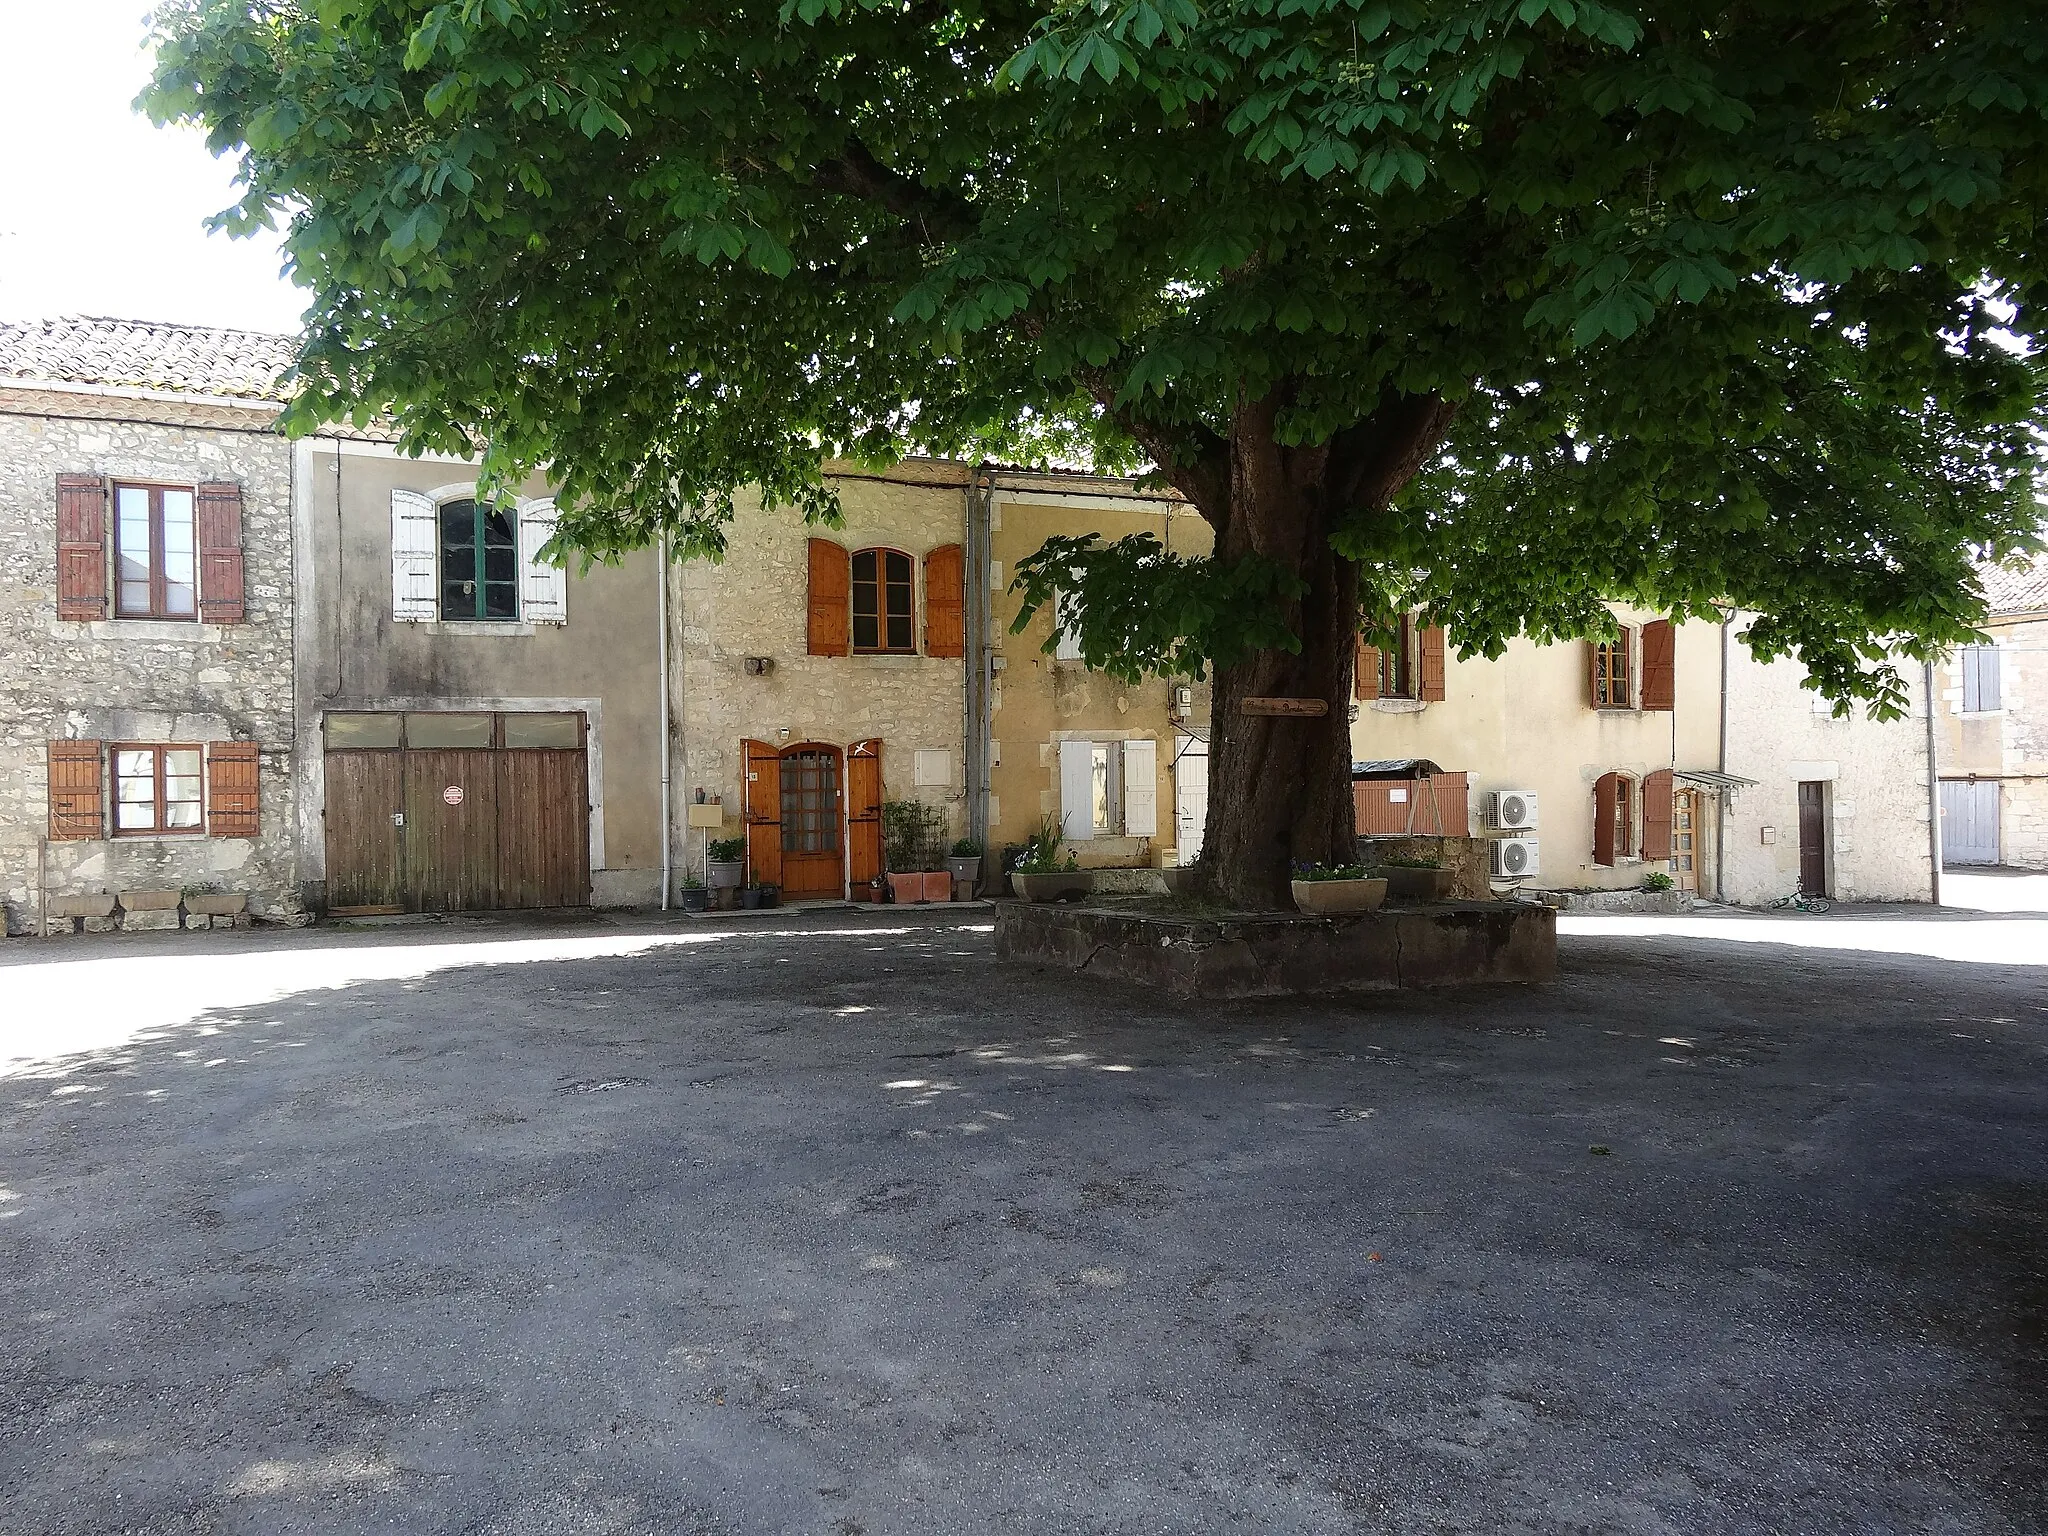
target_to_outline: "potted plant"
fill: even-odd
[[[1385,855],[1380,861],[1380,873],[1385,877],[1388,897],[1396,901],[1439,902],[1447,898],[1456,873],[1444,868],[1434,859],[1420,855],[1397,855]]]
[[[946,868],[943,850],[944,818],[940,810],[922,801],[886,801],[882,807],[885,865],[892,900],[898,903],[945,901],[951,898],[952,877]]]
[[[1025,902],[1050,902],[1086,896],[1092,889],[1093,874],[1081,869],[1071,852],[1061,857],[1062,840],[1056,824],[1049,817],[1042,820],[1039,829],[1027,840],[1022,857],[1010,878],[1013,892]]]
[[[679,895],[679,906],[686,911],[702,911],[707,908],[709,891],[694,872],[685,872],[682,877]]]
[[[953,843],[947,862],[955,889],[964,881],[967,897],[972,899],[979,881],[983,849],[981,845],[970,838],[963,837]]]
[[[741,837],[711,839],[707,846],[707,860],[706,883],[712,889],[737,888],[744,883],[745,838]]]
[[[778,905],[779,889],[774,883],[748,883],[740,892],[740,905],[749,910],[772,908]]]
[[[1387,894],[1387,880],[1368,876],[1363,865],[1336,865],[1308,864],[1296,866],[1291,879],[1291,893],[1298,910],[1308,915],[1337,915],[1367,913],[1378,909]]]

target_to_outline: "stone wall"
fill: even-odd
[[[174,401],[134,402],[149,422],[86,417],[75,397],[14,389],[0,403],[0,785],[0,895],[12,933],[40,928],[39,855],[48,828],[46,742],[54,738],[179,743],[251,738],[261,745],[261,832],[256,838],[146,837],[50,843],[41,860],[41,886],[52,894],[80,895],[138,889],[246,891],[252,913],[279,920],[298,916],[290,763],[293,748],[290,490],[290,448],[268,428],[266,411],[242,411],[240,428],[228,426],[220,405],[182,414]],[[142,621],[62,622],[56,610],[55,484],[67,471],[173,483],[231,479],[242,483],[247,621],[232,625]]]

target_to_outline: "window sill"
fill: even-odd
[[[413,622],[441,633],[460,636],[511,637],[531,637],[546,630],[566,627],[560,624],[539,624],[529,621],[501,620],[422,620]]]
[[[1426,701],[1409,698],[1389,698],[1383,697],[1369,701],[1371,707],[1375,712],[1391,714],[1410,714],[1422,712],[1427,706]]]
[[[130,618],[88,621],[85,628],[92,638],[103,640],[155,641],[177,641],[197,643],[218,643],[227,638],[227,631],[235,626],[201,623],[195,620],[175,620]]]
[[[1959,718],[1967,720],[1972,719],[1982,719],[2001,718],[2008,712],[2004,706],[1998,708],[1986,710],[1975,710],[1965,709],[1957,711]]]
[[[850,660],[866,663],[877,663],[893,665],[904,665],[931,659],[914,652],[866,652],[856,651],[850,653]]]

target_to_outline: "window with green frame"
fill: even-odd
[[[511,507],[480,507],[472,498],[443,502],[439,509],[440,553],[440,617],[444,620],[516,620],[518,616],[517,518]]]

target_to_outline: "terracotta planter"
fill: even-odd
[[[901,904],[951,900],[952,876],[948,871],[932,872],[890,872],[887,877],[894,902]]]
[[[1388,867],[1382,871],[1387,884],[1387,897],[1397,902],[1441,902],[1447,898],[1455,877],[1455,871],[1438,868],[1414,868]]]
[[[1093,873],[1088,871],[1067,871],[1033,874],[1020,872],[1010,874],[1012,891],[1022,900],[1032,903],[1054,902],[1085,897],[1093,889]]]
[[[1308,915],[1338,915],[1368,913],[1378,909],[1387,895],[1388,881],[1377,878],[1317,881],[1290,881],[1291,893],[1298,910]]]

